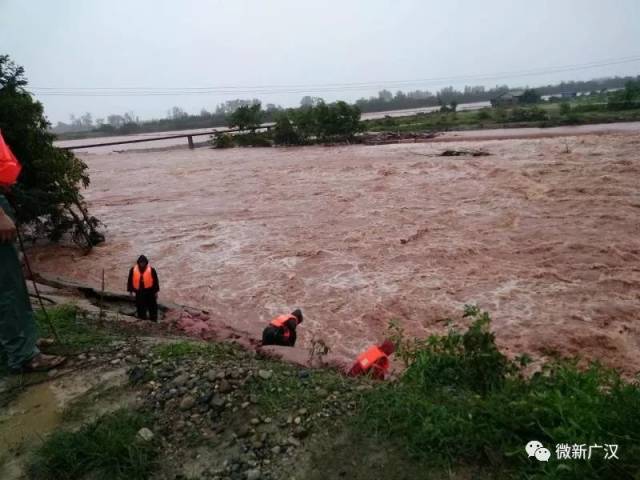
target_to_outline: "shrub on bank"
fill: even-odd
[[[234,140],[232,136],[228,134],[219,134],[214,137],[211,142],[215,148],[231,148],[235,146]]]
[[[309,143],[339,141],[351,141],[358,132],[362,131],[362,125],[360,121],[360,109],[341,101],[329,104],[323,102],[313,105],[294,110],[288,110],[281,115],[276,123],[274,135],[274,140],[277,144],[286,145],[291,145]]]
[[[395,330],[399,356],[408,366],[398,382],[381,385],[363,398],[361,421],[366,427],[405,444],[414,455],[428,461],[487,464],[513,478],[636,478],[640,471],[640,391],[638,383],[626,383],[616,372],[595,364],[581,370],[573,361],[555,361],[528,379],[521,372],[527,356],[511,362],[496,347],[494,334],[489,331],[490,319],[488,314],[470,306],[464,314],[474,320],[465,334],[453,331],[444,336],[433,336],[425,340],[406,340],[399,329]],[[557,460],[556,445],[592,445],[619,444],[618,459],[605,460],[602,447],[589,459]],[[539,441],[551,451],[550,462],[542,462],[527,457],[524,446],[533,439]]]

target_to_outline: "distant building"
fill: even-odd
[[[524,90],[512,90],[503,93],[492,99],[491,100],[491,105],[494,107],[515,105],[519,104],[524,93]]]

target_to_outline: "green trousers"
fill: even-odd
[[[39,353],[36,343],[37,339],[37,332],[35,320],[17,251],[14,244],[8,243],[0,243],[0,349],[8,356],[8,367],[16,371],[32,358]],[[13,219],[13,212],[4,196],[0,194],[0,207]]]

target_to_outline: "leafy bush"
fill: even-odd
[[[274,129],[274,134],[273,138],[275,143],[281,145],[299,145],[303,143],[303,141],[287,114],[280,114],[276,119],[276,123]]]
[[[47,131],[50,126],[45,117],[42,104],[34,100],[25,89],[27,82],[24,76],[24,69],[14,64],[7,55],[0,55],[0,129],[6,141],[22,165],[23,169],[17,183],[11,191],[20,223],[31,225],[36,236],[58,240],[66,233],[71,233],[73,239],[90,247],[104,240],[104,236],[98,231],[99,221],[89,214],[80,189],[89,185],[89,178],[86,164],[71,152],[53,146],[54,136]]]
[[[490,109],[486,108],[484,108],[480,110],[477,115],[477,119],[481,121],[490,119],[491,118],[491,114]]]
[[[540,102],[541,97],[537,91],[533,89],[525,89],[521,97],[520,102],[524,103],[525,104],[534,104]]]
[[[362,128],[359,108],[340,101],[329,105],[319,101],[316,105],[303,107],[296,110],[288,110],[279,117],[276,126],[274,139],[277,144],[302,144],[302,143],[351,140]]]
[[[228,123],[230,128],[236,127],[241,130],[249,130],[253,131],[261,125],[263,117],[263,113],[260,103],[255,103],[251,105],[243,105],[237,108],[229,117]]]
[[[226,134],[219,134],[215,135],[212,141],[214,148],[231,148],[235,146],[234,139],[232,135]]]
[[[70,480],[89,478],[101,479],[142,480],[150,477],[157,452],[157,447],[154,443],[137,440],[136,435],[139,429],[150,425],[150,420],[144,415],[124,410],[120,410],[114,413],[106,415],[74,432],[58,431],[52,434],[36,451],[30,469],[30,478],[47,480],[51,479]]]
[[[237,145],[243,147],[253,146],[254,147],[271,147],[272,145],[270,135],[265,133],[260,133],[250,132],[245,134],[238,134],[234,136],[234,140]]]
[[[562,115],[566,115],[570,113],[571,111],[571,106],[568,102],[564,102],[560,104],[559,108],[560,112]]]
[[[490,319],[488,314],[470,306],[464,313],[475,321],[464,335],[454,331],[444,336],[433,336],[426,340],[405,340],[401,330],[394,329],[395,340],[399,343],[398,353],[409,366],[398,382],[383,385],[363,396],[361,425],[406,444],[412,454],[426,461],[490,464],[512,478],[576,479],[595,478],[637,478],[640,473],[640,386],[636,383],[625,383],[616,372],[594,364],[585,370],[578,369],[575,361],[556,361],[528,379],[521,374],[521,366],[527,363],[526,355],[517,361],[509,361],[496,347],[493,334],[489,332]],[[601,451],[588,460],[556,460],[556,444],[620,444],[619,460],[605,460]],[[530,440],[538,440],[550,449],[552,457],[548,464],[527,458],[524,447]]]
[[[516,107],[509,111],[508,117],[508,121],[513,122],[543,121],[548,119],[548,115],[546,111],[542,109],[537,107],[527,108],[522,108]]]

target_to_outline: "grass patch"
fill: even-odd
[[[166,343],[157,345],[152,348],[152,354],[162,360],[167,360],[198,356],[202,356],[214,359],[228,359],[243,355],[245,352],[241,350],[239,346],[229,343],[219,342],[221,343],[209,343],[186,341],[177,341],[179,342]]]
[[[107,347],[110,342],[114,340],[119,336],[99,328],[74,305],[66,304],[47,309],[47,314],[51,323],[60,337],[61,343],[47,349],[47,353],[64,354],[72,354],[94,348]],[[53,337],[53,332],[43,310],[39,310],[34,313],[41,337]]]
[[[298,408],[305,407],[312,411],[316,410],[327,395],[334,391],[343,393],[354,387],[354,381],[345,377],[334,371],[325,369],[311,370],[304,370],[288,364],[276,361],[262,360],[259,369],[272,371],[272,376],[267,380],[255,375],[247,384],[249,393],[255,395],[259,406],[264,413],[274,414],[282,411],[283,405],[292,406]]]
[[[640,389],[638,383],[625,383],[616,372],[595,364],[580,370],[573,361],[555,361],[530,379],[521,374],[522,363],[511,362],[496,349],[493,334],[488,331],[490,319],[487,313],[469,307],[465,313],[474,320],[467,333],[453,331],[444,336],[433,336],[426,340],[410,342],[399,338],[400,347],[398,353],[409,366],[398,383],[382,385],[364,396],[359,422],[362,427],[403,443],[415,458],[429,463],[491,465],[498,472],[512,478],[577,479],[605,478],[620,479],[640,479]],[[618,459],[604,460],[604,448],[595,450],[591,459],[556,459],[557,444],[618,445]],[[524,447],[531,440],[538,440],[551,451],[551,460],[545,463],[527,457]]]
[[[147,479],[153,470],[158,447],[152,442],[142,442],[136,439],[137,431],[144,426],[149,426],[151,422],[150,418],[143,414],[121,410],[111,414],[106,415],[74,432],[59,431],[54,433],[36,451],[29,469],[30,478],[46,480],[52,479],[69,480],[80,479],[89,476],[94,479],[137,480]]]

